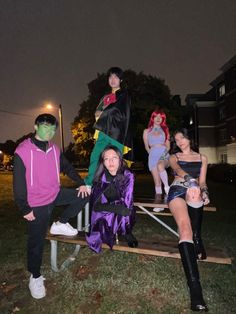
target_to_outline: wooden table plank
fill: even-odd
[[[167,203],[163,201],[164,202],[155,203],[155,199],[149,198],[136,198],[134,201],[134,206],[141,206],[151,208],[156,208],[154,207],[160,208],[164,208],[168,209],[168,207]],[[204,211],[209,211],[214,212],[216,211],[216,207],[212,206],[214,205],[208,204],[210,205],[204,206]]]
[[[136,248],[132,248],[128,246],[126,242],[120,241],[119,240],[119,244],[115,244],[113,247],[113,251],[118,251],[134,253],[141,254],[156,256],[164,257],[177,258],[181,258],[178,251],[177,242],[153,242],[139,241],[139,246]],[[216,248],[212,248],[210,249],[206,249],[209,255],[206,260],[202,260],[201,262],[205,262],[221,264],[232,264],[232,259],[224,254],[220,249]],[[87,243],[84,237],[79,236],[73,237],[56,236],[48,234],[46,239],[51,240],[67,243],[75,244],[79,244],[82,246],[87,246]],[[109,246],[103,243],[102,248],[105,249],[109,249]]]

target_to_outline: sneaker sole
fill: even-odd
[[[31,292],[31,296],[35,299],[41,299],[45,297],[46,296],[46,292],[44,295],[40,296],[33,295]]]
[[[45,297],[46,295],[46,291],[44,294],[40,295],[36,295],[31,292],[30,288],[29,288],[31,295],[34,299],[40,299]]]
[[[79,233],[73,234],[69,234],[71,235],[63,233],[53,232],[50,231],[50,234],[55,235],[60,235],[69,237],[73,237],[77,235]]]
[[[161,209],[155,210],[153,208],[153,212],[159,213],[158,212],[164,211],[164,208],[159,208]]]

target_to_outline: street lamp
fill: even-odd
[[[64,154],[64,137],[63,126],[63,122],[62,107],[60,103],[59,106],[59,120],[60,130],[61,146],[62,151]]]
[[[62,108],[61,104],[59,104],[58,109],[59,123],[60,135],[61,149],[64,154],[64,138],[63,123],[63,119]],[[55,107],[50,103],[49,102],[46,106],[47,109],[51,110]]]

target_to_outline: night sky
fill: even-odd
[[[108,68],[114,65],[163,78],[169,86],[172,94],[180,94],[183,102],[187,93],[205,93],[209,88],[209,83],[220,74],[219,68],[236,54],[236,0],[230,0],[125,0],[121,1],[103,0],[0,0],[0,143],[10,139],[15,140],[32,130],[35,116],[45,111],[43,106],[47,100],[57,104],[62,104],[63,110],[64,129],[66,144],[72,140],[70,133],[70,124],[78,111],[78,104],[88,97],[87,83],[94,79],[98,73],[106,72]]]

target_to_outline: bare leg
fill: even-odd
[[[194,245],[192,239],[192,232],[191,223],[189,218],[187,205],[185,201],[180,198],[176,198],[169,203],[169,207],[173,215],[178,227],[179,231],[180,238],[179,245],[179,250],[185,274],[189,288],[190,293],[191,305],[191,310],[196,311],[209,311],[203,298],[199,275],[197,262]]]
[[[179,235],[179,240],[180,242],[184,241],[188,241],[192,242],[192,232],[191,223],[189,218],[187,205],[185,201],[181,198],[175,198],[169,203],[169,207],[178,227]]]
[[[153,178],[155,186],[156,187],[160,187],[161,185],[161,181],[158,169],[156,168],[158,167],[154,167],[151,171]]]

